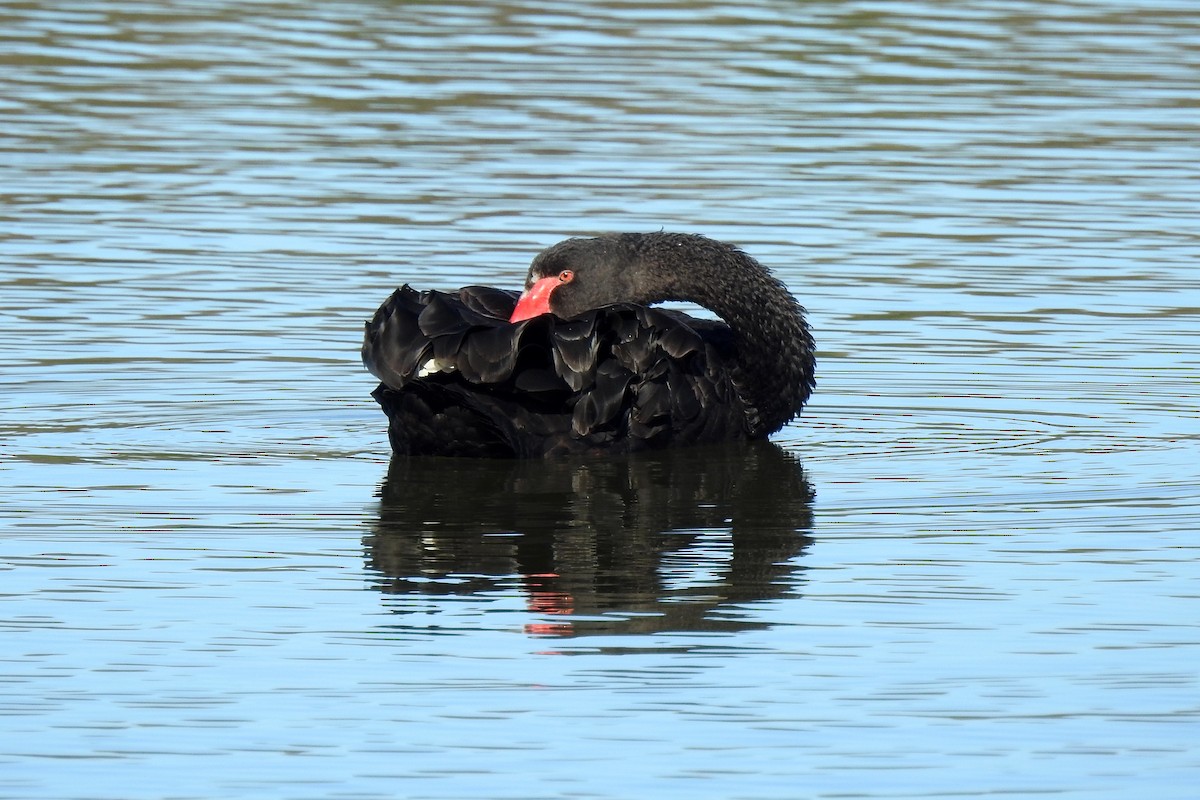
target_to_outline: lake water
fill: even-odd
[[[60,1],[5,4],[0,28],[0,798],[771,798],[1194,798],[1200,781],[1200,427],[1196,399],[1200,376],[1200,8],[1192,0],[1004,2],[524,2],[484,4]],[[535,252],[569,235],[662,228],[734,241],[777,271],[808,307],[819,344],[818,390],[804,415],[764,446],[556,464],[390,462],[384,424],[357,356],[362,323],[395,286],[518,285]]]

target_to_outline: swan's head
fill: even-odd
[[[526,279],[525,289],[510,319],[514,323],[549,312],[566,320],[589,310],[617,303],[648,304],[671,298],[680,268],[687,262],[677,248],[695,240],[708,241],[702,237],[679,234],[627,234],[565,240],[541,252],[532,263]]]

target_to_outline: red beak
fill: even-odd
[[[559,277],[553,276],[540,279],[525,291],[519,298],[509,321],[515,323],[543,314],[550,313],[549,301],[551,293],[562,282]]]

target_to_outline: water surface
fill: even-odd
[[[1196,413],[1200,13],[1191,2],[666,2],[481,4],[135,2],[9,4],[0,15],[0,593],[0,798],[598,798],[1191,797],[1200,774],[1200,572]],[[731,240],[776,270],[808,307],[820,348],[817,392],[804,415],[765,446],[549,465],[389,460],[385,428],[356,355],[363,321],[395,286],[518,285],[535,252],[569,235],[665,228]]]

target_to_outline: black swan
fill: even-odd
[[[382,382],[373,393],[389,420],[388,437],[397,455],[532,457],[572,453],[630,452],[685,445],[764,439],[798,414],[814,387],[814,344],[802,307],[766,268],[734,246],[697,235],[658,232],[569,239],[542,251],[530,265],[524,294],[474,285],[449,293],[399,288],[366,325],[362,356],[365,367]],[[691,301],[714,311],[724,322],[694,318],[680,312],[647,307],[663,300]]]

